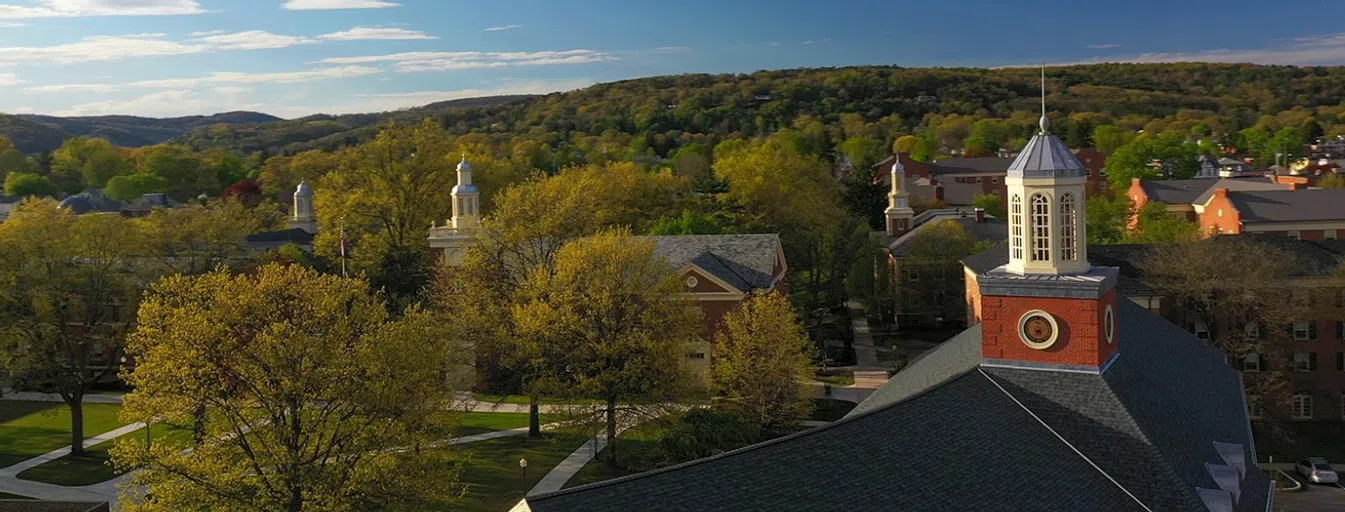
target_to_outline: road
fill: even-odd
[[[1303,491],[1295,492],[1289,492],[1281,491],[1276,493],[1274,509],[1280,512],[1321,512],[1345,510],[1345,488],[1337,484],[1306,484]]]

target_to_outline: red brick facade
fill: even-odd
[[[981,298],[980,305],[983,334],[982,355],[987,358],[1069,365],[1100,367],[1116,352],[1116,341],[1108,342],[1104,335],[1104,316],[1108,305],[1115,311],[1117,296],[1115,290],[1110,290],[1099,299],[1078,299],[1010,296],[986,296]],[[1053,316],[1059,328],[1056,341],[1048,348],[1040,350],[1029,347],[1019,336],[1019,320],[1031,310],[1041,310]]]
[[[1217,188],[1204,209],[1199,220],[1202,232],[1207,236],[1222,234],[1238,234],[1242,232],[1241,214],[1229,199],[1227,189]]]

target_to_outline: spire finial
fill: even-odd
[[[1041,134],[1045,135],[1049,130],[1049,120],[1046,114],[1046,103],[1045,76],[1044,78],[1045,65],[1043,61],[1041,68],[1041,116],[1039,120],[1039,125],[1041,130]]]

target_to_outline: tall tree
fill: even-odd
[[[569,242],[556,253],[555,272],[539,271],[530,275],[524,289],[530,300],[513,309],[513,320],[523,334],[541,340],[540,355],[560,370],[553,373],[559,384],[572,386],[578,394],[603,400],[608,439],[615,439],[620,413],[637,413],[649,407],[660,407],[676,399],[689,383],[683,355],[684,345],[694,342],[703,325],[699,308],[680,298],[682,288],[665,260],[655,253],[652,241],[635,239],[617,230]],[[617,465],[616,444],[608,445],[608,465]]]
[[[773,437],[788,432],[811,412],[812,388],[801,383],[809,378],[812,370],[811,345],[796,317],[794,309],[787,297],[780,293],[754,294],[724,317],[724,327],[716,336],[711,364],[711,387],[722,408],[734,412],[756,428],[765,437]]]
[[[71,411],[71,452],[76,455],[83,454],[83,398],[92,385],[117,369],[121,342],[133,316],[139,293],[137,274],[131,266],[140,247],[138,235],[130,219],[114,215],[75,216],[51,200],[36,200],[23,203],[0,227],[0,342],[0,352],[7,353],[8,369],[16,387],[42,388],[59,394]]]
[[[4,194],[14,196],[55,196],[60,191],[47,177],[33,173],[10,171],[6,176],[4,182]]]
[[[318,273],[303,267],[271,264],[250,275],[231,275],[221,270],[198,277],[171,276],[155,284],[140,310],[139,325],[127,348],[138,364],[124,376],[136,389],[124,398],[123,417],[128,420],[190,423],[199,401],[205,402],[207,441],[189,451],[161,443],[152,447],[126,440],[113,449],[114,462],[121,469],[140,468],[133,481],[148,488],[144,495],[128,494],[124,499],[142,510],[421,510],[447,505],[457,494],[454,465],[443,441],[451,436],[453,388],[440,375],[456,368],[452,348],[430,315],[413,309],[394,320],[382,300],[369,293],[366,282]]]

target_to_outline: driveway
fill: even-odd
[[[1345,488],[1337,484],[1305,484],[1304,490],[1297,492],[1277,492],[1275,497],[1274,510],[1282,512],[1321,512],[1345,510]]]

